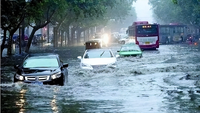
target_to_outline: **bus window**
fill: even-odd
[[[166,27],[165,31],[166,29],[166,33],[169,33],[169,27]]]
[[[143,29],[143,26],[137,26],[137,32],[136,30],[137,34],[145,34],[143,35],[148,34],[148,35],[151,34],[157,34],[158,33],[157,28],[158,27],[153,25],[150,27],[144,27]]]
[[[164,27],[163,26],[160,30],[161,33],[166,33],[166,28]]]
[[[184,29],[185,28],[181,27],[181,33],[184,33]]]

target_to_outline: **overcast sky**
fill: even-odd
[[[154,21],[152,17],[152,14],[151,7],[152,6],[148,5],[148,0],[137,0],[136,4],[134,1],[133,5],[136,9],[137,16],[137,20],[140,21],[149,21],[149,23],[154,23]]]

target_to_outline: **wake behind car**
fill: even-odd
[[[68,68],[67,70],[68,65],[67,63],[63,63],[60,59],[58,54],[53,54],[49,53],[51,54],[31,54],[26,56],[22,64],[20,65],[15,65],[14,67],[16,70],[16,72],[14,76],[14,82],[22,82],[29,83],[46,84],[55,85],[59,85],[63,86],[65,82],[68,78]]]
[[[121,57],[132,56],[136,56],[141,58],[142,56],[142,51],[138,45],[134,43],[128,43],[126,44],[121,46],[120,50],[116,52],[118,52],[120,56]]]
[[[86,69],[91,70],[103,67],[108,67],[115,68],[116,66],[116,55],[115,57],[111,49],[87,49],[89,50],[85,50],[85,52],[83,56],[82,57],[80,56],[76,57],[81,60],[80,65],[80,66],[82,69]]]

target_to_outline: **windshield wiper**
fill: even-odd
[[[100,56],[101,57],[104,53],[106,51],[103,51]]]

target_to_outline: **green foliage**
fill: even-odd
[[[157,18],[157,19],[161,20],[165,23],[172,23],[176,22],[186,24],[193,25],[197,27],[198,26],[200,26],[200,16],[199,18],[200,10],[200,1],[198,0],[191,0],[186,2],[185,0],[174,0],[170,1],[166,0],[149,0],[149,2],[152,6],[152,8]]]
[[[132,2],[136,0],[29,0],[29,3],[24,0],[18,0],[12,1],[2,0],[1,3],[1,8],[2,13],[1,18],[2,22],[1,23],[1,28],[3,29],[7,28],[10,32],[12,28],[16,28],[14,30],[18,29],[20,24],[24,21],[26,25],[30,25],[35,28],[34,29],[33,33],[38,29],[43,27],[49,23],[50,21],[53,25],[56,22],[58,22],[60,27],[58,28],[64,28],[66,24],[67,25],[71,25],[76,26],[87,28],[100,25],[105,25],[110,19],[121,20],[122,20],[130,13],[128,12],[131,8]],[[29,38],[28,45],[30,45],[32,38]],[[30,36],[33,36],[32,32]]]
[[[177,0],[173,0],[171,1],[175,4],[177,4]]]

